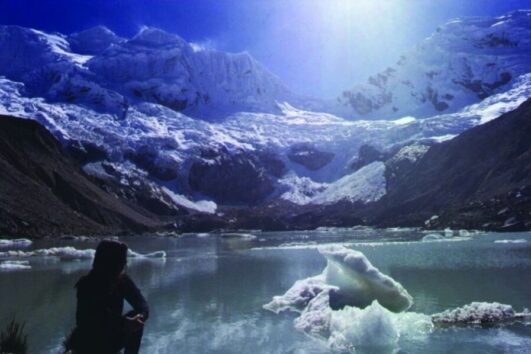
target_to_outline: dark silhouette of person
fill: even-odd
[[[98,354],[117,353],[124,349],[126,354],[138,353],[143,333],[144,322],[148,317],[149,313],[148,304],[140,291],[133,281],[125,272],[126,268],[128,247],[122,242],[105,240],[100,242],[97,248],[91,271],[76,283],[77,294],[76,327],[65,343],[67,349],[77,354]],[[123,316],[124,298],[134,309]]]

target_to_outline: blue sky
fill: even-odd
[[[132,36],[143,26],[153,26],[178,34],[186,40],[224,51],[235,52],[247,51],[282,79],[290,88],[299,93],[320,97],[334,97],[343,90],[394,63],[400,54],[430,34],[436,27],[452,18],[462,16],[495,16],[518,8],[531,8],[531,0],[311,0],[27,0],[1,0],[0,5],[0,23],[21,25],[49,31],[70,33],[103,24],[122,36]]]

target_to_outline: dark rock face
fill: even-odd
[[[207,150],[201,153],[202,159],[197,161],[192,164],[189,171],[188,180],[189,186],[193,191],[201,193],[214,199],[217,203],[224,204],[255,204],[262,201],[274,191],[273,182],[268,172],[272,170],[275,171],[275,166],[266,166],[254,153],[242,152],[231,154],[226,149],[222,148],[218,150]]]
[[[356,216],[355,211],[361,206],[344,201],[331,205],[311,205],[301,206],[285,201],[277,201],[268,205],[224,208],[220,210],[224,213],[223,217],[213,214],[193,214],[186,216],[181,220],[180,229],[185,232],[203,232],[215,229],[235,230],[248,229],[257,229],[271,231],[302,230],[314,229],[321,226],[338,227],[347,227],[364,224],[364,220]]]
[[[438,219],[439,226],[443,223],[457,227],[485,227],[493,229],[504,229],[508,227],[531,227],[530,202],[528,193],[531,183],[531,98],[518,108],[486,124],[470,129],[452,140],[432,146],[422,158],[412,167],[399,174],[386,195],[378,204],[379,214],[377,222],[383,224],[421,225],[433,215],[445,216]]]
[[[103,162],[102,166],[105,172],[113,178],[96,181],[101,188],[112,194],[117,196],[123,201],[132,207],[137,209],[147,211],[158,216],[176,216],[188,214],[186,210],[175,206],[170,197],[159,188],[151,184],[141,177],[132,175],[125,175],[118,170],[110,163]]]
[[[82,164],[99,161],[105,160],[109,157],[106,151],[100,146],[91,142],[72,141],[66,145],[65,149],[71,156]]]
[[[345,100],[347,105],[351,106],[355,112],[361,115],[365,115],[377,110],[383,107],[383,106],[392,102],[392,94],[388,92],[385,92],[375,97],[367,97],[362,93],[358,92],[344,91],[342,94],[343,99]],[[396,110],[394,111],[399,111],[395,106]]]
[[[432,87],[428,87],[426,91],[425,98],[427,100],[432,104],[436,111],[440,112],[445,110],[449,107],[448,103],[445,102],[439,99],[438,93]]]
[[[489,199],[472,201],[462,206],[453,207],[442,211],[435,220],[425,223],[426,227],[436,229],[445,227],[470,229],[479,228],[500,231],[526,231],[531,230],[531,219],[529,213],[531,209],[531,186],[528,185]]]
[[[501,47],[514,47],[518,46],[518,43],[507,38],[502,38],[493,33],[491,33],[487,35],[477,44],[477,47],[482,48],[486,47],[490,48]]]
[[[300,145],[296,145],[291,148],[288,154],[288,158],[292,161],[301,165],[302,165],[308,169],[314,171],[318,170],[325,166],[332,161],[335,156],[332,152],[324,152],[320,151],[313,146],[308,144],[302,144]]]
[[[412,171],[420,159],[430,147],[427,145],[417,143],[404,146],[397,151],[389,158],[385,162],[386,167],[385,172],[387,190],[393,190],[401,181],[402,177],[406,175]]]
[[[105,27],[99,26],[80,32],[72,34],[67,38],[68,41],[72,50],[77,53],[94,55],[102,52],[113,44],[121,43],[122,39],[118,37],[111,31]]]
[[[179,176],[179,166],[172,161],[166,161],[161,159],[158,152],[152,146],[142,146],[141,148],[135,151],[130,151],[126,152],[125,157],[147,172],[153,177],[165,181],[173,180]]]
[[[286,167],[283,161],[277,156],[271,152],[261,152],[263,153],[258,153],[258,157],[261,163],[267,171],[268,173],[277,178],[282,177],[285,171]]]
[[[491,83],[487,83],[477,79],[473,80],[469,79],[458,80],[454,80],[454,83],[458,84],[471,91],[477,94],[479,99],[483,99],[491,95],[495,89],[507,84],[512,80],[512,75],[508,72],[502,72],[498,80]]]
[[[34,121],[4,116],[0,116],[0,202],[0,234],[32,236],[50,236],[64,234],[94,234],[114,232],[141,232],[162,227],[162,222],[154,215],[138,207],[133,208],[116,196],[103,190],[89,177],[83,172],[75,161],[64,153],[58,141],[45,129]]]
[[[358,156],[356,160],[352,165],[352,169],[357,170],[364,166],[376,161],[382,161],[386,159],[387,155],[379,150],[372,146],[367,144],[360,145],[358,152]]]

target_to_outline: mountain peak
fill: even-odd
[[[130,39],[121,38],[105,26],[99,26],[66,36],[20,27],[0,27],[0,51],[10,55],[0,56],[0,75],[24,84],[32,93],[53,101],[65,101],[71,103],[83,103],[95,109],[124,117],[130,104],[145,102],[154,103],[201,118],[222,118],[232,113],[244,111],[277,112],[275,101],[289,101],[292,105],[297,98],[281,81],[246,52],[233,54],[215,50],[197,51],[181,37],[157,28],[145,27]]]
[[[380,119],[397,118],[408,115],[419,117],[427,117],[437,114],[454,112],[470,104],[476,103],[501,90],[519,76],[531,71],[531,10],[521,10],[511,12],[499,17],[465,17],[454,19],[439,27],[433,34],[403,55],[396,64],[381,72],[368,78],[367,82],[356,85],[350,90],[344,91],[339,100],[342,105],[343,115],[358,118],[371,118]]]
[[[69,35],[67,39],[73,52],[84,54],[89,54],[94,55],[102,52],[113,44],[119,43],[124,40],[115,34],[115,33],[105,26],[96,26],[80,32]]]
[[[151,47],[152,46],[181,46],[179,47],[189,46],[189,44],[183,39],[177,35],[170,33],[158,28],[152,27],[143,27],[133,38],[128,41],[128,43],[145,46]]]

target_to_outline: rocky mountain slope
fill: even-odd
[[[139,232],[163,228],[165,222],[142,207],[139,202],[129,206],[125,198],[120,198],[113,193],[102,189],[98,182],[86,175],[72,158],[66,155],[58,141],[45,129],[34,121],[4,116],[0,116],[0,200],[0,233],[4,235],[35,236],[46,236],[64,234],[97,234],[128,231]]]
[[[434,227],[472,228],[479,227],[502,230],[525,230],[531,228],[531,131],[531,99],[527,99],[519,108],[483,125],[470,129],[452,140],[434,145],[415,163],[399,172],[393,185],[388,188],[386,196],[382,198],[378,205],[379,215],[376,219],[380,224],[393,225],[397,224]]]
[[[418,117],[426,117],[442,113],[455,112],[468,105],[477,102],[495,93],[503,91],[517,77],[530,71],[531,67],[531,10],[519,10],[496,18],[463,18],[453,20],[440,27],[429,37],[399,59],[396,64],[379,73],[368,78],[367,82],[344,91],[338,99],[343,106],[342,113],[351,117],[377,119],[411,115]]]

